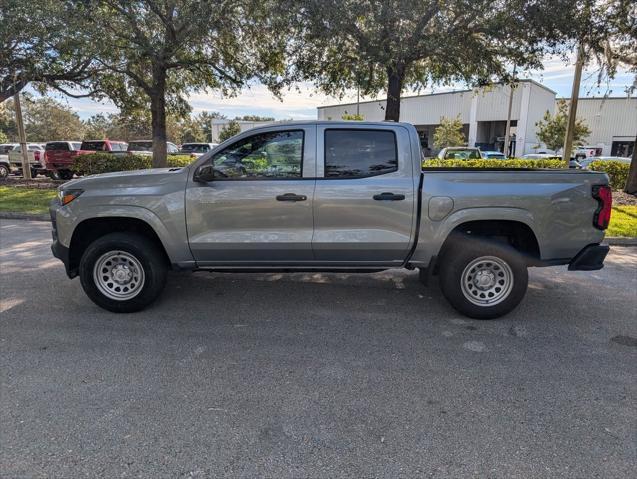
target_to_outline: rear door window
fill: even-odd
[[[325,133],[325,178],[361,178],[386,174],[398,171],[396,134],[390,130],[335,129],[327,129]]]

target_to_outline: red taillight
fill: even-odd
[[[611,218],[612,200],[612,192],[610,186],[596,185],[592,189],[592,195],[597,200],[599,205],[595,212],[593,222],[594,226],[599,229],[604,230],[608,227]]]
[[[40,159],[40,151],[36,151],[38,150],[34,151],[34,157],[35,161],[39,161]]]

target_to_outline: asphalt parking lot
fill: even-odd
[[[132,315],[115,315],[97,308],[84,296],[78,280],[67,280],[61,263],[50,255],[49,223],[2,219],[0,223],[0,349],[1,367],[0,436],[0,477],[376,477],[630,477],[637,466],[637,248],[614,247],[602,272],[567,272],[565,267],[531,270],[529,291],[520,308],[502,320],[482,322],[461,317],[444,300],[435,284],[425,289],[413,272],[394,271],[369,275],[317,274],[171,274],[165,296],[149,310]]]

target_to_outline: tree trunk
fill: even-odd
[[[153,74],[154,84],[150,97],[151,105],[153,152],[152,166],[155,168],[167,167],[167,145],[166,122],[166,111],[165,92],[166,78],[165,71],[161,69],[157,69]]]
[[[626,193],[633,194],[637,194],[637,136],[633,148],[632,159],[626,184],[624,190]]]
[[[405,67],[399,64],[396,68],[392,67],[387,67],[388,85],[388,89],[385,116],[385,121],[400,121],[400,100],[403,84]]]

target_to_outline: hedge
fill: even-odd
[[[626,184],[630,167],[630,163],[624,163],[616,161],[594,161],[589,165],[589,169],[596,171],[604,172],[609,175],[611,188],[614,190],[620,190],[624,188]]]
[[[97,153],[83,155],[77,156],[74,161],[74,171],[87,175],[113,172],[146,169],[152,168],[152,157],[148,155]],[[189,155],[168,155],[167,163],[169,167],[181,167],[189,165],[193,160]]]
[[[451,167],[476,168],[550,168],[555,169],[568,168],[568,164],[564,161],[560,159],[521,159],[499,160],[477,159],[470,160],[454,159],[425,159],[422,164],[422,168]]]

